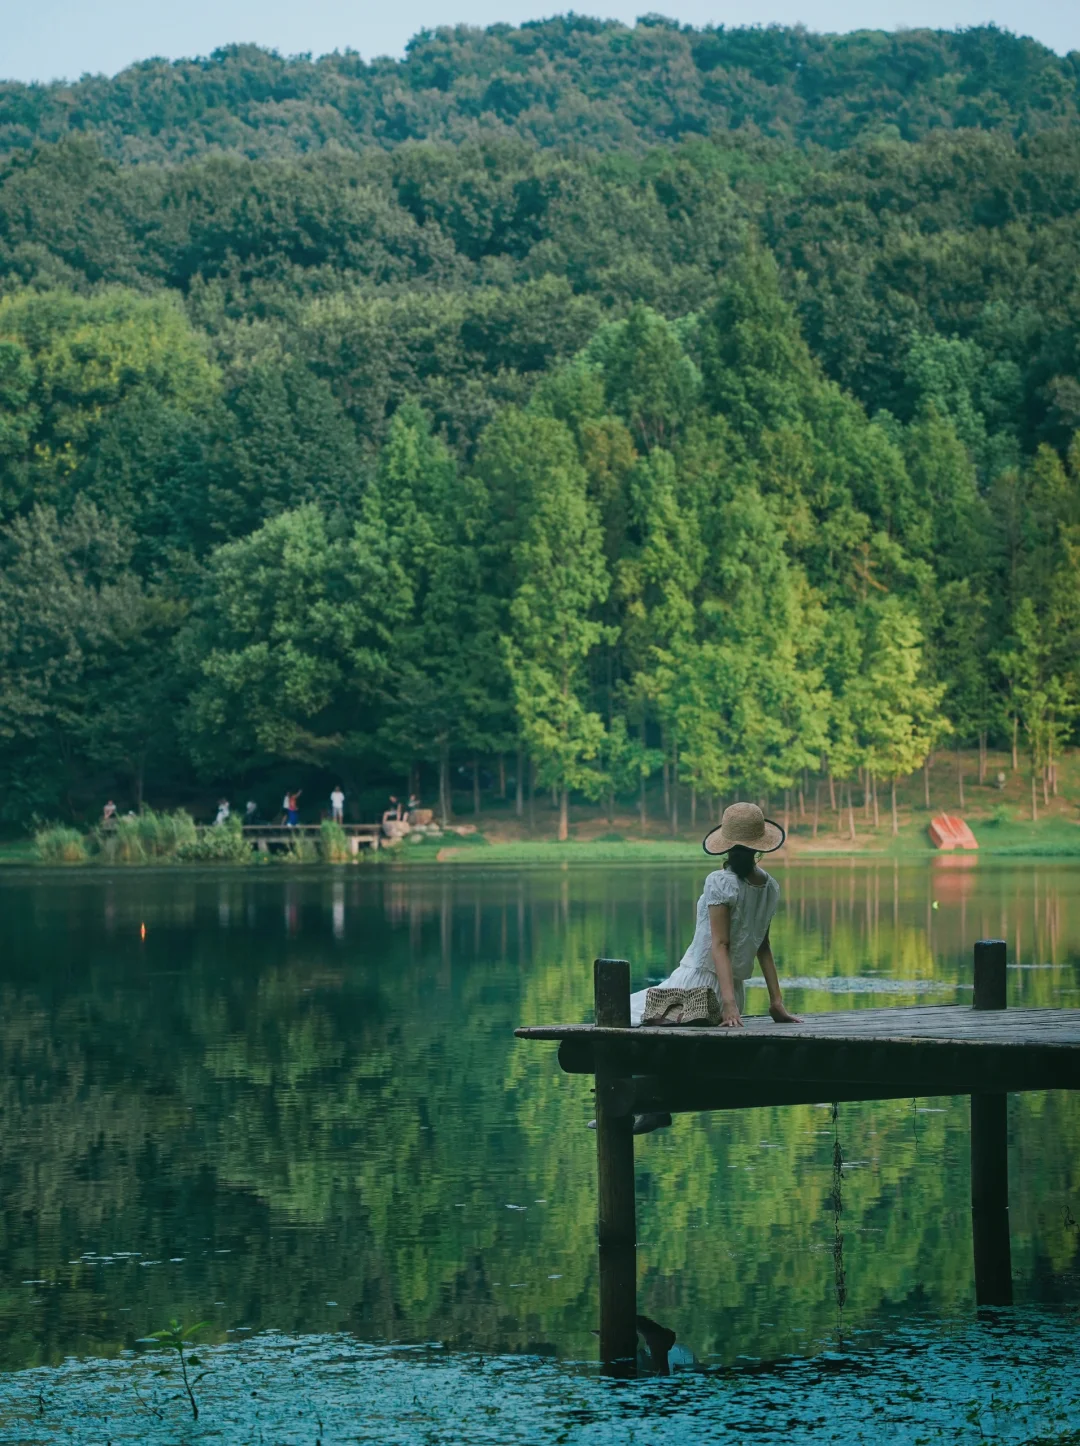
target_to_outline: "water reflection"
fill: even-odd
[[[459,1348],[596,1360],[595,1162],[588,1081],[561,1075],[550,1052],[513,1042],[515,1023],[589,1017],[593,957],[629,957],[637,984],[666,975],[686,945],[702,868],[533,871],[364,867],[299,873],[146,871],[0,876],[8,940],[0,980],[2,1083],[0,1360],[10,1366],[126,1347],[173,1316],[210,1320],[218,1340],[241,1328],[310,1332],[349,1330],[368,1340],[442,1341]],[[962,1321],[973,1311],[967,1100],[841,1104],[837,1121],[811,1106],[687,1118],[637,1143],[638,1309],[712,1364],[813,1354],[838,1345],[834,1146],[842,1144],[844,1338],[888,1338],[913,1310]],[[968,999],[972,942],[988,934],[1011,940],[1010,1003],[1075,1004],[1080,993],[1080,920],[1075,869],[1065,865],[959,868],[836,863],[785,869],[774,944],[793,1007],[812,1010]],[[1013,1268],[1020,1303],[1078,1300],[1080,1113],[1074,1096],[1017,1096],[1010,1103]]]

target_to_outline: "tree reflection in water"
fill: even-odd
[[[330,870],[3,874],[6,955],[0,990],[3,1091],[0,1358],[8,1368],[125,1348],[169,1318],[208,1319],[216,1342],[241,1328],[307,1333],[346,1330],[367,1341],[441,1341],[456,1349],[596,1360],[595,1162],[588,1083],[561,1074],[552,1055],[512,1040],[516,1023],[589,1017],[592,958],[603,953],[632,959],[636,985],[665,974],[685,943],[704,868],[497,870],[374,866]],[[836,1346],[835,1132],[826,1105],[689,1117],[637,1142],[638,1309],[693,1344],[703,1364],[810,1357]],[[1067,864],[954,871],[889,863],[783,867],[783,901],[773,940],[794,1008],[808,1011],[967,998],[972,940],[998,932],[1013,942],[1012,1003],[1080,1003],[1080,902]],[[844,1338],[884,1341],[913,1316],[963,1323],[973,1312],[966,1099],[923,1101],[916,1143],[908,1101],[843,1106]],[[1012,1099],[1013,1258],[1018,1304],[1078,1300],[1080,1108],[1074,1096],[1043,1095]],[[666,1357],[653,1326],[640,1340],[651,1370]]]

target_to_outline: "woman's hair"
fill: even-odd
[[[756,854],[754,850],[741,845],[735,845],[728,851],[726,867],[734,873],[739,879],[746,879],[754,872],[756,865]]]

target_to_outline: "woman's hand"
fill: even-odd
[[[722,1005],[722,1012],[721,1027],[728,1028],[740,1028],[744,1027],[739,1008],[734,1001],[724,1001]]]
[[[773,1021],[779,1024],[798,1024],[802,1022],[801,1017],[795,1016],[787,1009],[782,1000],[778,1000],[769,1005],[769,1013]]]

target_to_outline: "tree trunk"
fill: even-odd
[[[979,735],[979,770],[978,781],[981,786],[985,784],[987,760],[987,733],[984,728]]]
[[[529,759],[528,811],[528,824],[530,835],[535,834],[535,810],[536,776],[535,760]]]
[[[1044,806],[1049,807],[1048,766],[1044,765],[1042,772],[1042,786]]]
[[[931,809],[930,792],[930,758],[928,754],[923,765],[924,795],[924,804],[927,811]]]
[[[505,757],[504,753],[500,751],[498,755],[498,795],[501,801],[506,799],[506,780]]]
[[[784,794],[784,826],[785,837],[790,831],[790,799],[791,789],[785,789]]]
[[[444,747],[440,749],[439,764],[439,800],[440,820],[441,826],[446,827],[451,816],[451,809],[449,775],[449,761],[448,750]]]
[[[480,801],[480,792],[479,769],[478,761],[475,757],[472,762],[473,798],[473,809],[474,815],[479,815],[481,810]]]
[[[871,782],[873,809],[874,830],[878,830],[880,821],[879,816],[879,806],[876,775],[871,775]]]
[[[673,744],[671,779],[671,832],[673,837],[677,836],[679,827],[678,800],[679,785],[678,780],[678,751],[677,744]]]
[[[896,788],[897,781],[894,775],[891,781],[891,801],[892,823],[892,832],[893,836],[898,836],[898,818]]]
[[[562,842],[568,840],[568,790],[564,787],[559,794],[559,809],[558,840]]]
[[[525,760],[523,751],[519,746],[517,753],[515,788],[515,814],[518,819],[522,819],[524,815],[524,804],[525,782],[524,778],[525,768]]]
[[[965,806],[963,775],[963,756],[962,751],[959,747],[957,750],[957,767],[959,807],[962,813]]]
[[[607,792],[607,819],[609,826],[614,826],[615,818],[615,793],[613,788],[609,788]]]
[[[1018,768],[1018,715],[1014,713],[1013,720],[1012,743],[1012,768],[1015,772]]]
[[[697,825],[697,794],[696,779],[691,782],[690,804],[691,818],[691,828],[696,831]]]
[[[804,820],[806,816],[805,803],[805,791],[804,787],[800,786],[797,795],[798,813],[800,821]]]
[[[847,803],[849,819],[849,834],[851,841],[855,841],[856,837],[856,832],[855,817],[852,796],[852,787],[850,779],[847,784]]]
[[[816,839],[818,834],[820,807],[820,800],[821,784],[819,779],[815,783],[814,809],[812,837]]]
[[[828,774],[828,778],[830,801],[830,806],[834,814],[838,814],[835,786],[835,781],[830,768]]]
[[[662,765],[663,797],[664,812],[666,817],[670,818],[671,810],[671,799],[669,766],[666,756]]]
[[[864,820],[869,823],[871,812],[871,776],[869,768],[865,768],[861,770],[863,794],[863,804]]]
[[[1031,776],[1031,814],[1033,823],[1037,821],[1036,773],[1033,765]]]
[[[642,772],[640,778],[639,812],[640,816],[640,825],[642,836],[645,836],[647,829],[646,781],[645,773]]]

